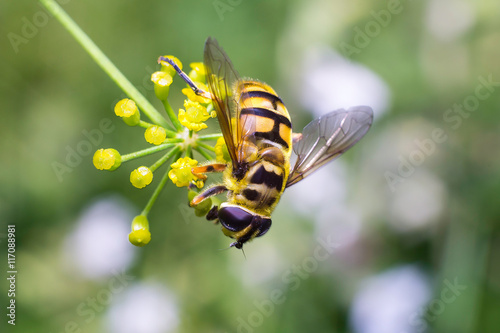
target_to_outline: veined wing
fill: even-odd
[[[234,68],[231,61],[225,52],[218,44],[216,40],[209,37],[205,43],[204,54],[204,62],[207,72],[207,81],[209,89],[213,96],[213,102],[224,138],[234,167],[239,167],[242,155],[237,151],[239,151],[242,133],[240,133],[242,127],[239,123],[239,109],[247,106],[238,105],[240,96],[233,95],[238,91],[238,85],[242,84],[242,80],[237,72]]]
[[[337,110],[320,117],[307,125],[302,132],[302,139],[297,143],[293,145],[293,149],[298,158],[289,176],[286,187],[293,185],[306,177],[325,164],[340,156],[362,138],[368,132],[373,120],[373,112],[371,108],[367,106],[359,106],[346,109]]]

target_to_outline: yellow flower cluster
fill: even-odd
[[[212,107],[210,99],[196,94],[189,85],[181,91],[187,97],[177,115],[170,105],[168,98],[170,88],[177,73],[176,66],[182,70],[182,63],[176,58],[172,56],[164,56],[174,62],[174,66],[160,58],[161,70],[154,72],[151,76],[157,98],[161,100],[171,125],[161,117],[160,112],[158,117],[151,117],[150,105],[134,101],[127,98],[121,100],[114,106],[114,111],[127,125],[145,128],[144,137],[146,141],[154,146],[135,152],[123,155],[114,149],[98,149],[93,156],[93,165],[100,170],[114,170],[127,161],[168,149],[164,156],[150,166],[141,166],[130,172],[130,181],[135,188],[143,188],[152,183],[153,173],[167,161],[173,159],[170,165],[170,169],[163,179],[167,177],[178,187],[186,187],[193,184],[199,188],[203,187],[206,176],[193,174],[192,169],[198,165],[198,161],[192,158],[195,151],[208,160],[216,159],[220,163],[228,162],[230,158],[224,140],[217,134],[198,135],[198,131],[207,128],[205,121],[217,115]],[[149,243],[151,238],[147,216],[151,207],[165,184],[165,181],[160,181],[148,204],[142,213],[134,218],[128,240],[135,246],[143,246]],[[198,62],[189,64],[191,69],[188,75],[194,85],[204,91],[209,91],[206,82],[207,72],[203,63]],[[211,209],[214,198],[210,198],[195,207],[195,215],[204,216]],[[141,120],[141,115],[137,103],[152,122]],[[190,200],[197,194],[191,186],[188,192]],[[210,146],[204,142],[219,138],[215,146]]]

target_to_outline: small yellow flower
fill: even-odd
[[[121,164],[121,156],[117,150],[113,149],[100,149],[95,152],[93,159],[93,163],[96,168],[100,170],[109,170],[111,171],[117,169]]]
[[[190,64],[191,69],[192,69],[189,74],[189,76],[193,81],[204,82],[205,82],[206,78],[206,69],[203,63],[201,62],[195,62]]]
[[[130,175],[130,181],[134,187],[139,188],[143,188],[151,183],[153,178],[153,174],[151,170],[147,167],[143,166],[140,167],[132,171]]]
[[[172,84],[173,80],[172,76],[169,73],[161,71],[155,71],[151,76],[151,80],[155,85],[164,86],[169,86]]]
[[[200,179],[199,179],[195,181],[194,180],[194,185],[198,188],[200,189],[204,187],[204,180]]]
[[[165,72],[169,74],[173,77],[174,76],[176,72],[174,68],[167,62],[165,61],[161,61],[161,65],[162,65],[161,71]],[[163,56],[166,58],[172,59],[177,66],[182,70],[182,66],[183,68],[181,61],[177,58],[173,56],[169,55]]]
[[[174,184],[178,187],[188,186],[192,181],[199,181],[198,177],[192,173],[191,169],[199,164],[197,161],[188,157],[183,157],[185,158],[180,158],[170,166],[173,168],[169,171],[168,175]]]
[[[159,145],[165,141],[166,137],[166,132],[164,128],[160,126],[156,125],[152,125],[147,128],[145,132],[145,138],[147,142],[155,145]]]
[[[139,124],[140,120],[140,113],[135,102],[132,100],[126,98],[119,101],[115,106],[114,110],[116,115],[121,117],[127,125],[131,126],[135,126]]]
[[[195,92],[189,87],[187,88],[182,89],[182,93],[187,96],[188,99],[192,101],[200,103],[205,105],[211,102],[212,101],[208,98],[203,97],[195,94]],[[195,81],[196,86],[200,89],[205,90],[203,91],[208,91],[208,87],[203,83]]]
[[[133,219],[132,226],[132,230],[129,234],[129,240],[132,244],[136,246],[141,247],[149,243],[151,239],[151,234],[149,230],[149,224],[146,216],[142,215],[138,215]]]
[[[178,118],[181,124],[191,130],[198,131],[208,127],[203,122],[209,119],[210,115],[205,107],[199,103],[188,100],[185,100],[184,105],[186,110],[180,109],[178,114]]]
[[[162,71],[157,71],[151,75],[151,81],[154,82],[154,90],[156,95],[158,99],[162,100],[166,100],[168,98],[169,94],[170,85],[172,84],[173,80],[172,75],[166,72]]]

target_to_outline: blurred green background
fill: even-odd
[[[492,0],[364,1],[317,0],[267,1],[64,1],[63,8],[140,91],[159,109],[150,78],[159,55],[174,54],[185,64],[202,60],[203,41],[210,35],[218,39],[242,76],[257,78],[272,85],[287,104],[296,131],[316,116],[336,108],[364,104],[374,107],[376,121],[367,136],[350,153],[288,190],[274,214],[271,232],[245,247],[246,257],[234,249],[223,251],[230,242],[215,226],[186,209],[186,190],[169,183],[149,216],[153,240],[145,248],[134,248],[127,240],[130,220],[141,211],[154,189],[137,190],[130,185],[129,174],[136,166],[152,163],[156,157],[127,163],[113,173],[97,171],[90,162],[95,149],[111,146],[126,154],[147,147],[142,130],[128,127],[113,114],[113,105],[125,96],[64,29],[37,1],[0,2],[1,49],[0,53],[1,147],[0,229],[3,275],[7,277],[7,225],[16,225],[16,326],[9,325],[3,313],[2,332],[389,332],[498,332],[500,321],[500,241],[499,236],[500,144],[500,2]],[[171,104],[181,108],[183,84],[177,79],[172,89]],[[9,301],[7,280],[2,278],[0,300],[5,313]],[[99,124],[107,118],[114,122],[109,134],[102,131]],[[54,161],[68,166],[63,173],[54,170]],[[76,150],[88,152],[68,158]],[[85,134],[95,133],[93,142]]]

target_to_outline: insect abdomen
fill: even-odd
[[[257,150],[257,159],[248,158],[249,167],[248,171],[241,181],[242,186],[235,188],[233,198],[234,202],[263,214],[269,216],[277,203],[284,189],[289,171],[289,162],[291,151],[291,124],[288,112],[282,101],[271,87],[258,81],[242,81],[237,91],[240,97],[239,104],[241,108],[240,115],[241,133],[245,133],[244,137],[245,145]]]
[[[240,115],[240,125],[250,124],[254,136],[259,146],[259,141],[264,140],[265,143],[275,146],[279,145],[279,148],[283,149],[286,156],[290,156],[292,128],[288,112],[282,101],[271,87],[263,83],[256,81],[244,81],[240,83],[238,91],[240,97],[239,104],[241,108]],[[251,129],[247,128],[242,128],[242,133],[246,133]],[[252,117],[252,121],[246,122],[246,117]]]

